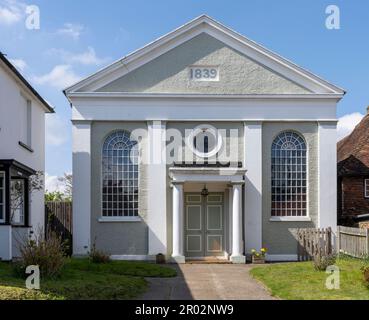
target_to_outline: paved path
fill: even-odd
[[[249,272],[252,267],[251,265],[213,264],[183,264],[185,265],[172,266],[178,270],[178,276],[175,278],[148,278],[150,288],[141,298],[147,300],[224,300],[271,300],[273,298],[265,287],[257,281],[252,278]]]

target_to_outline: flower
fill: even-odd
[[[266,253],[267,251],[267,249],[266,248],[262,248],[261,251],[262,253]]]
[[[251,251],[252,254],[255,254],[256,252],[255,248],[254,250],[253,248]]]

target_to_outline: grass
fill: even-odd
[[[176,271],[168,267],[142,262],[113,261],[106,264],[94,264],[86,259],[69,259],[60,277],[56,279],[41,279],[41,290],[37,291],[33,290],[29,290],[25,288],[25,280],[19,278],[14,275],[11,265],[7,263],[0,263],[0,300],[117,300],[134,299],[146,291],[147,287],[147,283],[144,277],[171,277],[176,276]]]
[[[265,284],[270,289],[273,296],[288,300],[369,300],[369,287],[363,279],[363,275],[360,269],[363,263],[361,260],[346,257],[338,259],[336,263],[340,270],[340,289],[336,290],[328,290],[325,285],[328,274],[320,271],[315,271],[312,262],[287,263],[281,264],[272,264],[265,266],[252,268],[251,272],[252,276]]]

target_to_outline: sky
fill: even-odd
[[[46,187],[50,190],[58,189],[57,177],[72,171],[71,130],[71,107],[61,91],[68,86],[202,14],[207,14],[227,26],[325,79],[345,89],[348,93],[338,105],[339,129],[339,137],[347,135],[362,118],[369,103],[369,1],[365,0],[283,0],[278,1],[272,0],[182,0],[130,1],[106,0],[102,1],[70,0],[0,0],[0,51],[4,53],[48,102],[55,107],[56,114],[46,117]],[[340,11],[340,29],[327,29],[326,24],[327,15],[326,10],[328,5],[336,5]],[[27,16],[26,8],[31,5],[38,6],[40,14],[40,27],[38,30],[26,28]]]

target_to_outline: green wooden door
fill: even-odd
[[[223,256],[224,254],[224,194],[220,193],[210,193],[206,198],[199,193],[189,193],[185,195],[185,238],[184,236],[185,254],[188,257]]]

